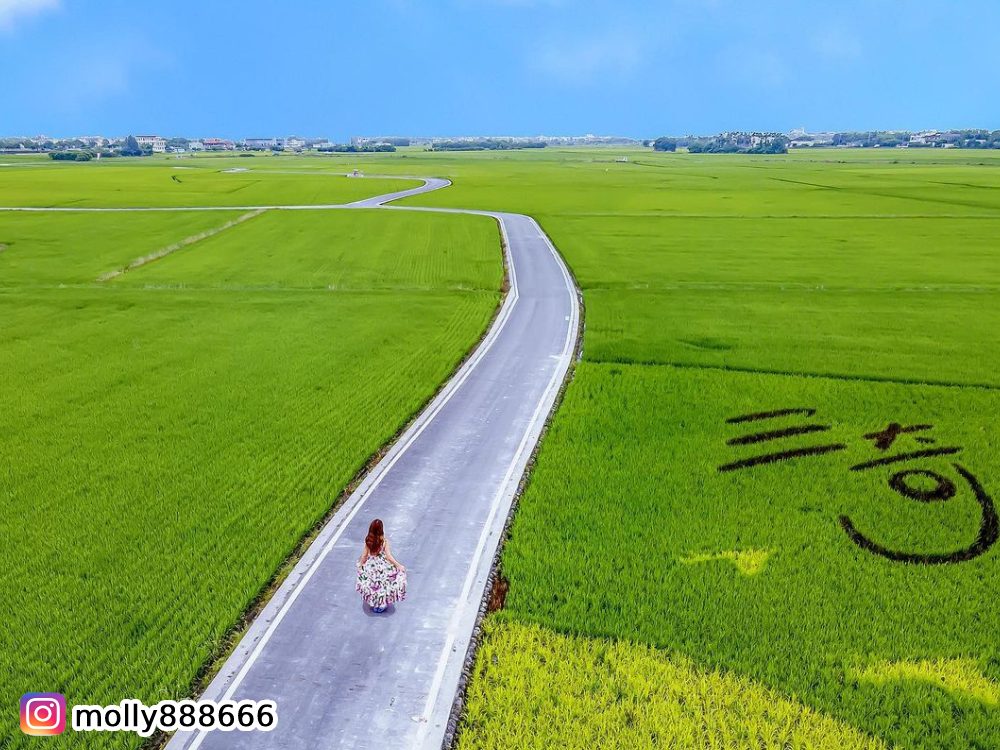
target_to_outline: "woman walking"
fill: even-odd
[[[392,556],[389,541],[384,534],[383,522],[378,518],[371,522],[365,541],[363,552],[357,563],[358,575],[356,589],[374,613],[384,613],[390,604],[404,599],[406,592],[406,568]]]

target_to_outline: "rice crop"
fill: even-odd
[[[84,284],[93,283],[100,274],[126,265],[137,258],[153,253],[171,244],[213,229],[237,218],[240,212],[221,212],[131,213],[57,213],[41,215],[33,213],[0,212],[0,241],[7,246],[7,251],[0,255],[0,286],[21,289],[25,286]]]
[[[432,174],[453,179],[453,188],[408,199],[409,204],[518,211],[534,215],[564,254],[583,290],[587,317],[582,360],[541,449],[501,561],[509,586],[504,609],[488,617],[459,737],[459,747],[728,747],[996,749],[999,735],[1000,653],[996,644],[998,563],[997,318],[1000,268],[994,240],[1000,219],[1000,156],[992,153],[817,150],[773,157],[670,155],[630,149],[542,149],[521,153],[442,154],[406,149],[397,154],[193,159],[171,180],[171,161],[137,163],[0,167],[0,196],[21,189],[26,201],[172,205],[330,202],[387,185],[336,177],[357,167],[369,174]],[[25,234],[0,228],[0,298],[21,316],[0,318],[6,360],[27,395],[7,395],[0,432],[41,431],[35,443],[9,442],[29,463],[4,462],[8,486],[24,485],[17,508],[36,506],[24,528],[49,524],[51,466],[64,465],[81,488],[57,549],[73,550],[64,567],[55,551],[28,561],[55,574],[45,588],[70,615],[36,609],[32,644],[63,639],[83,605],[57,596],[61,585],[89,593],[118,575],[121,559],[104,545],[64,540],[105,486],[124,488],[144,515],[108,540],[127,549],[165,516],[182,564],[201,571],[197,554],[226,560],[222,581],[182,581],[165,556],[154,558],[176,597],[210,594],[220,603],[182,626],[199,643],[169,644],[171,615],[149,602],[105,619],[133,671],[141,653],[171,653],[147,682],[150,697],[180,691],[216,640],[325,505],[318,499],[351,469],[312,471],[308,455],[333,465],[348,448],[309,448],[262,383],[278,383],[299,419],[311,424],[331,393],[347,404],[361,393],[343,386],[315,397],[313,373],[344,361],[373,362],[372,372],[435,365],[420,381],[427,393],[483,324],[496,297],[499,267],[489,265],[490,240],[469,226],[309,214],[299,222],[271,211],[104,283],[99,274],[219,224],[178,214],[175,230],[150,218],[146,233],[122,229],[121,240],[67,260],[62,280],[56,236],[50,261],[24,265]],[[148,498],[174,498],[192,475],[221,525]],[[366,404],[393,393],[399,420],[421,400],[411,380],[365,387]],[[258,536],[252,509],[284,502],[264,533],[264,556],[240,547]],[[292,340],[327,342],[288,374],[267,359],[308,357]],[[188,429],[205,430],[209,452],[173,446]],[[140,460],[124,460],[115,444],[122,422]],[[84,632],[59,656],[87,661]],[[171,399],[157,395],[177,368],[186,374]],[[347,421],[304,432],[311,435],[353,434]],[[29,662],[39,675],[49,666],[38,645]],[[371,429],[351,468],[379,442]],[[247,414],[277,414],[274,432]],[[130,685],[125,665],[106,682]],[[364,382],[364,372],[342,366],[346,380]],[[22,659],[10,656],[1,674],[16,673]],[[354,322],[365,334],[331,337]],[[145,361],[141,387],[128,373]],[[125,580],[142,587],[137,562]],[[311,477],[296,501],[296,476]],[[412,349],[384,351],[408,336]],[[110,593],[93,599],[113,613]],[[366,411],[341,406],[342,420]],[[425,340],[433,329],[451,345]]]
[[[131,284],[261,288],[276,285],[286,288],[353,290],[467,290],[500,288],[502,271],[497,262],[499,235],[489,219],[474,216],[374,210],[348,211],[272,211],[173,254],[169,263],[156,263],[117,278],[117,282]]]
[[[310,217],[299,230],[292,215],[254,231],[269,215],[254,218],[102,283],[99,274],[231,219],[234,213],[0,215],[0,239],[9,246],[0,256],[0,487],[2,558],[0,610],[11,615],[0,633],[0,693],[10,706],[26,691],[62,691],[70,703],[116,703],[129,696],[151,702],[188,696],[197,675],[306,533],[335,504],[346,484],[430,397],[480,336],[497,305],[502,268],[496,224],[488,218],[415,215],[391,212],[352,213]],[[0,747],[19,748],[30,744],[8,710],[0,720]],[[86,747],[135,747],[137,735],[94,732],[85,738]],[[70,733],[49,742],[58,747],[80,746],[81,735]],[[226,233],[245,231],[233,244],[222,243]]]
[[[638,644],[561,635],[537,626],[495,621],[487,626],[469,697],[465,727],[459,739],[458,749],[492,750],[565,748],[572,750],[618,747],[641,749],[699,750],[704,747],[722,750],[809,748],[835,747],[844,750],[882,750],[888,745],[743,677],[701,669],[690,660]]]
[[[995,643],[1000,575],[997,460],[999,440],[996,330],[1000,274],[995,239],[1000,210],[996,156],[822,151],[763,159],[629,153],[630,163],[613,163],[613,154],[581,151],[446,161],[455,190],[411,199],[422,204],[502,207],[534,214],[564,253],[583,289],[587,322],[581,363],[545,439],[500,564],[509,584],[504,610],[490,616],[460,736],[462,748],[498,746],[505,728],[527,746],[770,746],[838,748],[857,742],[926,749],[999,748],[1000,653]],[[611,675],[593,651],[639,648],[660,662],[683,662],[766,691],[745,702],[683,700],[693,715],[662,725],[633,707],[649,704],[674,717],[652,665],[633,662]],[[850,734],[767,735],[771,711],[788,702],[807,707]],[[719,726],[739,727],[733,735],[712,731]]]
[[[844,528],[843,518],[885,549],[918,555],[947,557],[974,547],[989,516],[963,469],[985,489],[995,512],[1000,431],[992,421],[996,391],[663,367],[583,363],[544,443],[503,555],[503,570],[510,583],[505,608],[495,616],[506,622],[535,623],[558,632],[641,641],[690,658],[703,667],[743,676],[896,746],[925,748],[992,747],[1000,732],[994,696],[1000,675],[993,623],[1000,622],[1000,606],[992,593],[1000,583],[996,529],[979,555],[942,564],[910,564],[889,559],[856,543]],[[945,672],[935,679],[884,665],[952,662],[963,660],[984,691],[954,689]],[[913,471],[929,472],[951,484],[954,494],[924,503],[898,488],[934,493],[939,481]],[[730,469],[738,461],[824,446],[831,449]],[[942,452],[891,463],[867,464],[922,451]],[[745,438],[788,430],[786,436],[753,441]],[[734,421],[786,409],[793,413]],[[861,679],[876,670],[886,679]],[[789,432],[813,424],[816,431]]]
[[[209,159],[159,160],[114,159],[97,162],[0,167],[0,205],[57,207],[240,206],[320,204],[346,203],[372,196],[418,186],[418,182],[405,179],[386,180],[349,178],[342,174],[289,174],[272,169],[266,173],[257,172],[255,159],[230,159],[227,163]]]

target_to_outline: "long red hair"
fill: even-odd
[[[378,555],[384,544],[384,529],[383,522],[379,519],[374,519],[370,525],[368,533],[365,539],[365,543],[368,550],[371,555]]]

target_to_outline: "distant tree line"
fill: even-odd
[[[929,148],[1000,149],[1000,130],[968,129],[951,131],[914,133],[907,131],[848,131],[831,134],[807,135],[792,145],[807,147],[811,145],[859,148],[892,148],[896,147]],[[672,152],[685,147],[690,153],[729,153],[774,154],[787,153],[791,141],[785,135],[777,133],[753,133],[736,132],[710,136],[659,137],[650,143],[655,151]]]
[[[893,147],[906,144],[909,140],[909,133],[871,131],[867,132],[849,132],[835,133],[832,142],[832,146],[875,147]]]
[[[757,154],[784,154],[788,152],[788,138],[782,135],[780,136],[766,138],[758,142],[749,144],[722,137],[713,138],[707,142],[694,141],[688,144],[689,153],[734,153]]]
[[[708,137],[685,136],[680,138],[662,137],[655,139],[652,143],[654,151],[673,152],[682,147],[693,153],[736,153],[759,154],[780,154],[787,153],[789,140],[785,135],[778,133],[755,133],[734,132]]]
[[[0,138],[0,150],[15,150],[36,151],[45,150],[53,148],[55,144],[51,141],[35,142],[27,138]]]
[[[960,148],[985,149],[995,149],[1000,148],[1000,130],[996,130],[991,132],[986,130],[965,130],[961,131],[957,131],[958,139],[955,145]]]
[[[48,153],[51,159],[59,161],[91,161],[95,156],[95,152],[87,150],[66,150],[64,151],[55,151]]]
[[[545,148],[547,144],[541,141],[531,141],[525,142],[508,139],[491,139],[487,138],[476,140],[463,140],[437,141],[432,144],[432,151],[469,151],[492,150],[508,150],[538,148]]]
[[[905,131],[850,131],[833,134],[831,145],[859,148],[886,148],[906,146],[912,148],[936,148],[945,147],[971,149],[991,149],[1000,148],[1000,130],[992,131],[981,129],[971,129],[940,132],[916,133]]]

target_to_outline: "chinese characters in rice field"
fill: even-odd
[[[963,562],[980,556],[996,543],[1000,534],[1000,524],[993,501],[974,474],[957,462],[951,463],[956,478],[919,465],[921,461],[935,457],[956,455],[963,450],[959,445],[939,445],[930,424],[904,424],[892,421],[882,429],[862,435],[861,439],[870,443],[875,457],[849,467],[850,471],[861,472],[898,469],[887,477],[887,487],[903,498],[922,503],[948,502],[959,494],[959,488],[970,491],[981,509],[979,533],[969,546],[947,553],[925,553],[890,549],[857,529],[849,517],[841,515],[839,521],[848,538],[859,547],[871,553],[896,562],[934,565]],[[768,444],[776,440],[828,432],[832,426],[809,421],[789,426],[774,426],[787,423],[789,417],[813,418],[817,411],[813,408],[784,408],[741,415],[726,420],[728,425],[751,425],[756,431],[730,438],[726,444],[740,450],[744,446]],[[845,443],[830,442],[776,451],[766,451],[718,466],[718,472],[726,473],[791,460],[834,453],[848,449]]]

